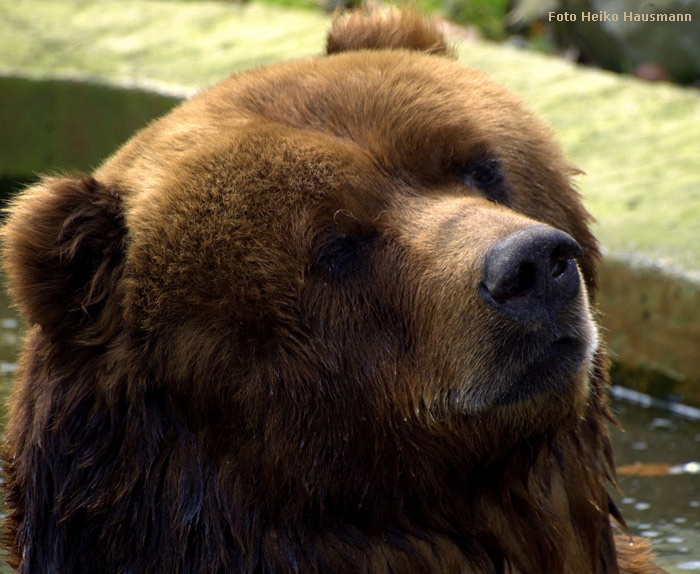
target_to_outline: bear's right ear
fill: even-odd
[[[435,22],[412,10],[400,10],[394,7],[380,7],[367,5],[353,12],[340,14],[335,13],[332,28],[327,37],[326,54],[359,50],[377,50],[406,49],[453,57],[453,53]]]
[[[2,230],[3,256],[10,293],[30,323],[38,325],[54,339],[66,341],[70,340],[90,344],[99,344],[106,341],[118,325],[118,289],[126,246],[126,230],[120,196],[88,176],[78,179],[50,177],[27,189],[9,204],[7,221]]]

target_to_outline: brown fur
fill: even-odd
[[[389,9],[379,10],[372,6],[366,5],[353,13],[336,13],[332,29],[327,38],[326,54],[357,50],[376,50],[398,48],[422,51],[433,54],[453,55],[437,25],[417,13],[405,10]]]
[[[658,572],[642,547],[616,550],[610,519],[618,514],[606,491],[613,467],[605,403],[606,359],[591,318],[598,253],[588,217],[569,181],[570,169],[546,130],[515,98],[477,72],[431,52],[446,53],[444,39],[413,15],[364,12],[335,22],[326,57],[265,68],[237,75],[191,100],[138,134],[89,178],[46,178],[15,200],[3,231],[5,264],[13,296],[32,326],[22,354],[4,452],[7,545],[11,564],[22,572],[391,572],[625,574]],[[536,325],[527,337],[482,301],[478,293],[486,254],[494,243],[539,221],[572,235],[586,252],[579,264],[585,285],[557,320],[590,351],[579,363],[562,356],[530,391],[512,388],[539,351]]]

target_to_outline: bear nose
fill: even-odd
[[[516,319],[526,321],[541,317],[544,313],[556,311],[576,296],[579,290],[580,278],[574,259],[583,255],[583,251],[577,242],[569,235],[546,225],[533,225],[508,235],[492,246],[487,252],[481,289],[483,297],[488,303]]]

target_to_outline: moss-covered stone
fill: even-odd
[[[700,407],[700,322],[697,317],[700,307],[700,286],[686,278],[668,274],[663,269],[637,266],[630,262],[609,256],[601,267],[599,296],[601,316],[607,342],[613,351],[616,368],[615,374],[623,385],[661,398]]]
[[[0,178],[7,182],[29,180],[34,174],[60,170],[73,170],[88,171],[112,153],[138,129],[142,128],[152,118],[162,115],[177,102],[177,98],[140,90],[119,88],[84,82],[55,80],[37,81],[19,78],[0,77],[0,124],[3,136],[0,140]]]
[[[178,87],[201,88],[228,75],[234,71],[284,59],[320,53],[330,17],[319,12],[289,9],[255,3],[205,0],[194,2],[167,0],[32,0],[28,2],[0,0],[0,66],[7,74],[17,72],[42,76],[84,78],[118,83],[136,78]]]

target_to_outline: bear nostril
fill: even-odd
[[[482,295],[488,303],[516,319],[527,320],[548,311],[556,310],[574,297],[579,292],[580,278],[574,259],[584,254],[577,242],[565,233],[545,225],[533,225],[505,237],[490,248],[486,256],[483,280],[481,287]]]
[[[529,262],[525,262],[517,268],[516,272],[509,276],[504,278],[496,277],[496,280],[491,282],[485,281],[485,285],[494,301],[500,305],[505,304],[508,300],[517,298],[526,294],[535,286],[537,272],[535,265]]]
[[[570,261],[569,259],[560,259],[550,258],[550,269],[552,278],[556,279],[565,273],[569,267]]]
[[[552,253],[549,260],[550,271],[552,278],[556,279],[571,269],[572,266],[576,266],[572,260],[583,256],[583,252],[578,243],[569,236],[557,231],[567,237],[560,237],[561,242]]]

